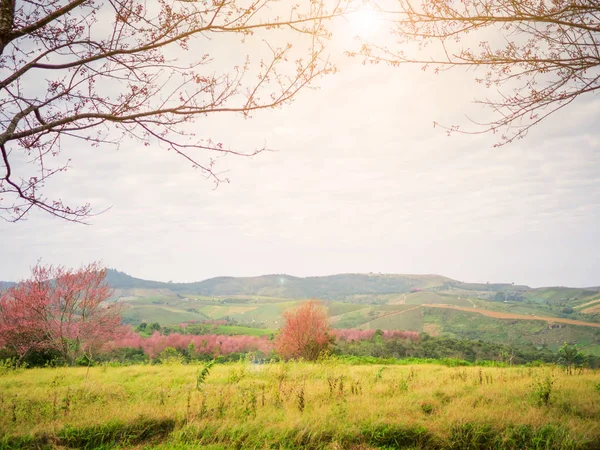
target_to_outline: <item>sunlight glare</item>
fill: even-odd
[[[363,38],[370,37],[376,32],[380,25],[380,14],[375,10],[370,7],[364,7],[352,14],[350,19],[350,23],[354,33]]]

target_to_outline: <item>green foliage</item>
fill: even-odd
[[[494,442],[497,436],[497,432],[489,425],[485,424],[463,423],[465,424],[456,425],[452,428],[450,438],[450,448],[458,450],[469,450],[490,449],[494,448]]]
[[[149,440],[164,437],[174,429],[176,422],[171,419],[142,419],[133,423],[124,423],[117,420],[105,424],[89,427],[77,427],[65,426],[58,434],[59,443],[67,447],[85,449],[107,448],[117,445],[121,446],[125,445],[127,446],[139,444]]]
[[[171,435],[170,444],[153,448],[177,449],[200,448],[224,449],[229,448],[262,448],[269,439],[278,439],[272,448],[287,449],[341,448],[369,448],[394,449],[405,448],[464,450],[492,449],[497,450],[518,450],[522,449],[541,450],[554,449],[575,450],[593,448],[577,442],[560,426],[550,424],[539,427],[520,425],[497,429],[489,425],[470,422],[454,425],[447,440],[442,439],[421,426],[409,426],[401,424],[367,424],[353,433],[338,435],[317,430],[308,433],[301,429],[292,429],[277,436],[270,435],[259,428],[249,425],[246,433],[239,428],[216,429],[210,426],[201,426],[194,424],[185,425],[177,429],[177,424],[171,420],[159,420],[141,419],[137,422],[127,423],[116,421],[100,426],[86,427],[64,427],[54,438],[44,435],[0,438],[0,448],[20,449],[31,448],[52,448],[58,445],[66,447],[87,449],[125,447],[156,443]],[[248,406],[248,414],[252,416],[252,407]]]
[[[487,424],[467,423],[455,425],[452,429],[447,448],[452,450],[507,449],[513,450],[528,449],[582,449],[586,446],[576,443],[565,430],[558,426],[549,424],[536,428],[529,425],[522,425],[510,426],[504,429],[496,429]]]
[[[80,366],[92,366],[96,364],[96,360],[95,362],[89,355],[85,354],[83,354],[75,360],[75,365]]]
[[[534,402],[539,406],[548,406],[551,401],[551,397],[555,380],[552,376],[548,374],[542,379],[537,379],[534,383],[532,387],[531,395]]]
[[[362,436],[365,443],[381,448],[386,448],[390,449],[418,447],[421,448],[437,448],[437,439],[429,432],[425,428],[418,426],[411,427],[400,424],[377,424],[364,427],[362,431]]]
[[[423,402],[420,404],[420,408],[424,415],[432,415],[435,411],[435,407],[432,403],[428,402]]]
[[[401,391],[408,391],[409,387],[409,381],[405,379],[401,379],[398,384],[398,390]]]
[[[228,378],[228,382],[231,384],[235,384],[240,382],[241,380],[245,378],[248,372],[245,366],[242,366],[238,368],[240,369],[233,368],[230,370]]]
[[[581,368],[585,362],[585,356],[582,352],[578,350],[577,345],[570,345],[565,342],[559,350],[558,354],[559,356],[558,363],[565,367],[566,372],[569,374],[573,374],[575,368]]]
[[[206,379],[210,373],[210,371],[213,366],[215,362],[214,360],[211,360],[203,366],[203,368],[198,370],[196,374],[196,388],[199,392],[201,390],[201,386],[205,383]]]
[[[148,357],[141,348],[135,348],[126,347],[113,349],[106,352],[98,354],[95,359],[99,363],[106,364],[110,364],[114,366],[121,365],[145,364],[149,362],[149,358]]]
[[[187,349],[187,353],[190,358],[197,354],[197,351],[194,343],[192,342],[191,341],[188,345]]]
[[[480,340],[476,341],[443,337],[433,337],[423,333],[418,341],[402,340],[368,340],[356,342],[337,341],[333,350],[334,354],[340,356],[344,355],[360,357],[393,358],[406,358],[410,355],[420,359],[432,359],[440,361],[445,365],[452,366],[463,366],[476,363],[481,365],[485,361],[492,365],[502,366],[509,362],[513,364],[522,364],[540,361],[547,363],[558,362],[558,355],[545,348],[538,349],[532,346],[512,346],[492,343]],[[591,364],[600,363],[600,359],[592,359]]]
[[[182,354],[176,349],[171,347],[167,347],[156,357],[156,362],[163,364],[181,364],[184,362],[184,358]]]
[[[18,370],[18,362],[17,358],[8,358],[6,359],[0,360],[0,376],[10,373],[14,372],[14,371]],[[26,367],[21,366],[21,370],[25,368]]]
[[[126,423],[116,420],[104,424],[87,427],[77,427],[66,425],[51,438],[46,435],[42,435],[18,437],[8,437],[0,438],[0,448],[4,449],[37,448],[67,448],[90,449],[111,448],[138,445],[148,441],[164,438],[176,427],[176,421],[172,419],[156,419],[142,418],[132,423]]]

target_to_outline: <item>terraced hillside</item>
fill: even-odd
[[[286,275],[271,275],[247,278],[220,277],[195,283],[163,283],[137,279],[116,271],[110,271],[108,281],[116,288],[115,296],[126,303],[125,319],[132,324],[158,322],[162,325],[175,325],[184,321],[223,320],[249,327],[276,329],[280,326],[283,312],[296,306],[307,298],[321,299],[328,308],[332,326],[338,328],[378,329],[405,329],[436,335],[520,344],[526,343],[556,349],[565,342],[578,343],[586,352],[600,355],[600,291],[596,288],[585,289],[558,287],[538,288],[508,284],[485,284],[465,283],[436,275],[343,274],[324,277],[299,278]]]
[[[126,304],[124,319],[134,326],[142,322],[172,325],[190,321],[223,320],[248,327],[275,329],[280,327],[282,313],[309,298],[321,299],[328,308],[332,326],[338,328],[381,329],[405,329],[436,335],[511,343],[530,343],[555,349],[565,342],[577,343],[587,352],[600,355],[600,290],[596,288],[585,289],[560,287],[533,288],[508,284],[487,284],[465,283],[438,275],[345,274],[321,277],[298,278],[287,275],[270,275],[246,278],[221,277],[193,283],[167,283],[138,279],[110,269],[106,280],[115,288],[114,297]]]

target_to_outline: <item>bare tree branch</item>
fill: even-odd
[[[600,3],[590,0],[448,0],[397,0],[395,9],[381,12],[392,24],[392,32],[397,41],[394,45],[365,42],[360,50],[349,54],[374,63],[381,62],[393,65],[415,63],[438,72],[453,67],[472,67],[486,69],[475,78],[476,82],[498,91],[498,100],[476,100],[496,113],[496,118],[474,130],[465,131],[456,125],[445,127],[450,131],[473,133],[500,132],[499,146],[525,136],[531,128],[578,97],[600,90]]]
[[[139,0],[49,0],[36,6],[25,0],[0,0],[0,145],[4,170],[0,177],[0,216],[11,221],[22,220],[34,207],[70,221],[83,222],[93,214],[89,205],[69,207],[59,199],[49,199],[44,194],[44,185],[49,178],[68,169],[69,164],[55,164],[56,158],[69,140],[78,139],[89,145],[116,145],[128,138],[141,141],[146,145],[165,144],[216,183],[223,181],[214,169],[214,159],[203,155],[213,152],[217,154],[253,155],[265,149],[232,150],[208,136],[194,136],[190,123],[212,113],[236,113],[248,116],[255,111],[278,107],[291,101],[297,93],[320,77],[335,71],[325,52],[326,44],[331,35],[328,25],[351,8],[351,0],[322,0],[285,5],[275,0],[224,0],[204,1],[158,0],[154,2]],[[232,63],[221,49],[200,53],[208,38],[219,40],[225,35],[238,36],[240,46],[251,40],[252,54]],[[24,157],[34,164],[16,165]]]

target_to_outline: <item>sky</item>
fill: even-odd
[[[72,168],[48,185],[49,192],[73,203],[90,202],[96,212],[111,208],[90,220],[90,225],[71,224],[38,212],[17,223],[0,222],[0,280],[14,281],[26,278],[36,261],[73,267],[95,261],[143,279],[186,282],[218,276],[251,276],[276,273],[304,276],[367,272],[425,274],[434,273],[469,282],[511,282],[533,286],[600,286],[600,128],[596,127],[600,108],[599,98],[582,98],[533,129],[526,138],[496,149],[497,135],[448,135],[432,123],[463,124],[488,114],[472,101],[489,93],[473,82],[475,74],[456,70],[435,75],[416,66],[365,66],[341,59],[340,72],[317,82],[319,89],[301,91],[293,103],[280,109],[258,112],[250,119],[224,114],[199,119],[195,125],[199,134],[221,140],[232,148],[252,149],[265,145],[272,150],[253,157],[221,157],[217,166],[231,181],[216,188],[186,161],[165,149],[129,141],[118,148],[64,148],[65,157],[72,158]]]

